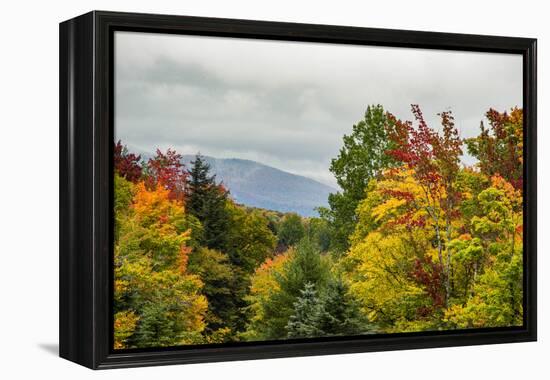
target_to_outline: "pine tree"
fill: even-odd
[[[189,179],[186,192],[186,205],[188,212],[198,218],[203,226],[203,235],[201,239],[201,243],[209,248],[219,250],[223,250],[226,242],[226,234],[229,221],[229,217],[226,207],[228,192],[221,184],[216,183],[216,175],[210,175],[210,166],[199,153],[197,154],[194,161],[191,162],[192,168],[189,172]]]

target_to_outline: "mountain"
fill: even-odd
[[[212,173],[216,175],[217,181],[223,181],[224,185],[229,189],[231,196],[236,202],[249,206],[284,212],[295,212],[303,216],[317,216],[316,207],[326,206],[329,193],[337,191],[333,188],[309,178],[280,170],[254,161],[241,159],[224,159],[202,156],[210,164]],[[188,167],[195,156],[191,155],[183,155],[184,164]]]

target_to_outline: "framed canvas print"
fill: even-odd
[[[95,11],[60,23],[60,356],[94,369],[121,367],[531,341],[536,339],[536,39],[435,33],[334,26]]]

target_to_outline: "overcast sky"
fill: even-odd
[[[362,118],[367,105],[380,104],[400,118],[411,120],[410,103],[419,104],[430,126],[438,127],[437,112],[452,110],[462,137],[470,137],[478,134],[480,122],[490,107],[503,110],[522,105],[522,57],[515,55],[357,46],[137,33],[133,32],[115,32],[115,139],[121,139],[132,151],[153,152],[157,148],[173,148],[183,154],[202,154],[222,158],[246,158],[334,185],[335,181],[328,169],[331,159],[339,153],[343,134],[350,134],[353,125]]]

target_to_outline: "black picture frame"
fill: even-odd
[[[96,369],[268,358],[469,345],[536,341],[537,336],[536,187],[537,60],[536,55],[537,39],[364,28],[211,18],[94,11],[60,23],[60,100],[60,334],[60,356],[90,368]],[[524,168],[524,322],[522,327],[484,329],[289,340],[285,341],[179,347],[167,349],[112,351],[112,290],[113,169],[112,165],[113,131],[113,35],[114,31],[134,31],[276,40],[485,52],[514,53],[523,55]]]

